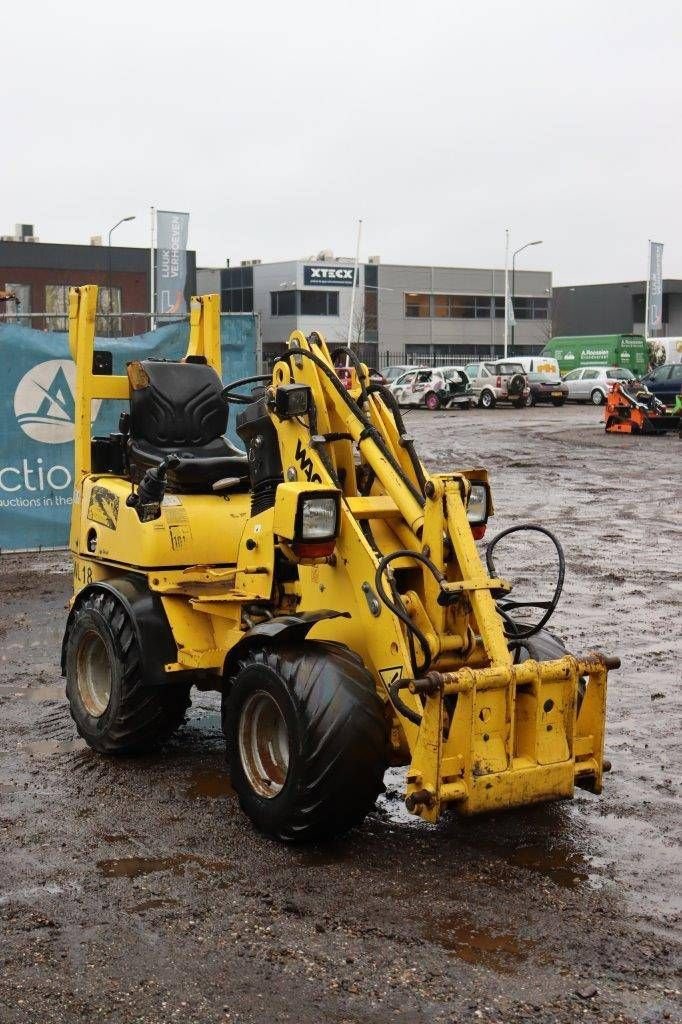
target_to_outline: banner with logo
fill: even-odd
[[[663,243],[650,242],[649,278],[647,291],[648,297],[648,313],[646,329],[646,334],[650,331],[660,329],[663,323],[663,298],[662,269]]]
[[[156,310],[159,316],[183,314],[187,311],[185,292],[187,272],[188,213],[158,210],[157,215],[156,286]]]
[[[349,287],[353,286],[354,270],[353,266],[342,266],[326,265],[320,266],[304,265],[303,270],[303,286]],[[356,275],[356,284],[358,283]]]
[[[67,546],[73,486],[73,456],[75,367],[69,355],[67,334],[37,331],[14,324],[0,325],[0,356],[4,370],[0,383],[0,551],[34,550]],[[139,357],[176,359],[185,354],[188,337],[188,324],[185,320],[136,337],[98,339],[96,347],[113,352],[113,373],[125,373],[125,363]],[[257,334],[253,314],[221,316],[221,343],[224,381],[234,380],[257,373]],[[105,435],[117,428],[119,414],[126,402],[92,402],[93,434]],[[239,444],[232,418],[227,435]]]

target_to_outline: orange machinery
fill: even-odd
[[[641,381],[618,380],[613,382],[604,409],[605,430],[609,432],[624,433],[661,434],[673,430],[682,430],[682,417],[668,412],[664,404],[657,399]]]

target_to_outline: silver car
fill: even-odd
[[[590,402],[596,406],[602,405],[605,401],[610,389],[610,382],[617,380],[635,380],[635,375],[628,368],[614,367],[591,366],[577,368],[569,372],[564,378],[564,382],[568,388],[568,400]]]

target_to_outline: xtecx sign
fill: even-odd
[[[353,282],[353,267],[323,266],[314,266],[304,265],[304,286],[352,286]]]

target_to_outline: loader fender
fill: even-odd
[[[62,676],[66,671],[66,651],[70,629],[79,608],[85,598],[100,591],[113,594],[126,611],[134,630],[142,664],[143,676],[147,685],[167,685],[180,682],[186,685],[189,673],[185,672],[166,673],[164,665],[177,661],[177,648],[160,597],[149,589],[146,579],[136,574],[131,573],[88,585],[78,592],[68,617],[62,642],[61,661]]]
[[[319,610],[319,611],[277,616],[258,624],[250,629],[234,646],[229,652],[225,661],[224,672],[225,676],[231,675],[233,667],[238,663],[240,656],[255,643],[274,646],[284,642],[298,644],[303,642],[311,628],[319,621],[339,617],[350,617],[350,613],[333,610]]]

